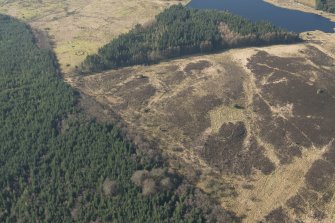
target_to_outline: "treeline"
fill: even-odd
[[[280,43],[288,43],[295,42],[300,40],[298,34],[287,32],[281,29],[275,27],[269,23],[265,22],[254,23],[241,17],[223,11],[190,9],[181,5],[175,5],[159,14],[151,24],[142,25],[138,25],[127,33],[120,36],[101,48],[96,55],[91,55],[86,58],[82,65],[82,72],[96,72],[121,67],[134,65],[155,63],[165,59],[198,53],[209,53],[221,50],[235,47],[264,45]]]
[[[76,104],[79,96],[57,76],[53,56],[49,51],[37,48],[34,43],[32,34],[26,25],[8,16],[0,15],[0,166],[0,222],[8,223],[25,222],[48,222],[52,223],[81,222],[113,222],[118,223],[139,222],[228,222],[234,220],[229,214],[221,209],[213,208],[212,204],[200,191],[181,183],[181,179],[174,173],[164,170],[164,163],[156,161],[144,162],[131,145],[121,138],[119,132],[115,127],[96,123],[80,112]],[[143,178],[137,176],[142,172]]]
[[[320,10],[327,11],[333,13],[335,13],[335,0],[316,0],[316,8]]]

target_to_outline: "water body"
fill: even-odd
[[[319,30],[330,33],[334,31],[335,23],[330,20],[326,18],[316,14],[282,8],[273,5],[265,2],[261,0],[192,0],[187,6],[191,8],[204,9],[211,9],[226,10],[234,14],[240,15],[253,21],[268,21],[279,27],[283,28],[289,31],[297,32],[301,32]]]

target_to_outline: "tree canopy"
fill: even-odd
[[[335,0],[316,0],[316,8],[320,10],[327,11],[333,13],[335,13]]]
[[[198,53],[209,53],[231,48],[236,47],[265,45],[281,43],[290,43],[300,40],[298,34],[287,32],[274,26],[267,22],[262,22],[254,23],[244,18],[227,12],[215,10],[204,10],[192,9],[179,5],[175,5],[160,13],[151,24],[141,25],[137,25],[129,32],[120,36],[104,46],[100,48],[97,54],[88,56],[82,65],[82,72],[95,72],[127,66],[145,64],[155,63],[165,59]]]
[[[76,104],[79,96],[57,76],[57,69],[52,52],[37,47],[30,29],[23,23],[7,16],[0,15],[0,178],[0,222],[8,223],[23,222],[48,222],[52,223],[79,222],[113,222],[118,223],[139,222],[208,222],[210,210],[206,211],[192,201],[196,196],[195,190],[190,187],[183,191],[166,190],[144,191],[132,182],[131,178],[136,171],[146,169],[151,170],[151,186],[156,186],[153,178],[158,171],[154,168],[164,168],[164,164],[152,162],[144,165],[137,161],[135,150],[131,144],[120,137],[118,129],[113,126],[100,124],[82,114]],[[164,176],[161,184],[170,189],[170,180]],[[224,212],[225,219],[232,220],[229,214]]]

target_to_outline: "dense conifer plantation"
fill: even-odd
[[[316,0],[316,5],[317,9],[330,12],[333,13],[335,13],[335,0]]]
[[[216,10],[200,10],[187,8],[181,5],[177,5],[171,7],[160,13],[152,23],[144,26],[138,25],[128,33],[121,35],[100,49],[97,55],[88,56],[82,65],[82,72],[94,72],[121,67],[134,65],[155,63],[165,59],[198,53],[208,53],[236,47],[264,45],[295,42],[300,40],[298,34],[287,32],[281,29],[275,27],[269,23],[265,22],[254,23],[242,17],[225,12]]]
[[[147,187],[145,192],[151,196],[143,195],[141,188],[135,185],[131,179],[135,171],[141,169],[164,168],[158,163],[149,163],[144,166],[138,162],[134,150],[131,145],[120,138],[116,128],[99,124],[89,119],[80,113],[75,105],[77,98],[76,94],[58,77],[52,54],[48,50],[39,49],[34,43],[32,34],[26,25],[14,19],[7,16],[0,15],[0,154],[0,222],[14,223],[19,222],[48,222],[52,223],[79,222],[113,222],[118,223],[141,222],[203,222],[208,221],[210,211],[205,212],[195,204],[192,200],[196,195],[190,186],[185,191],[164,190],[160,189],[153,193]],[[170,182],[166,177],[161,183],[168,186]],[[230,221],[229,215],[221,219]],[[170,179],[178,186],[175,178]]]

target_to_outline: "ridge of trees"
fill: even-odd
[[[300,41],[299,35],[278,28],[267,22],[262,22],[254,23],[244,18],[224,11],[191,9],[180,5],[174,5],[157,15],[155,20],[151,24],[141,25],[137,25],[127,33],[120,36],[104,46],[100,48],[97,54],[88,56],[82,64],[82,72],[95,72],[122,67],[136,65],[144,65],[158,62],[165,59],[174,58],[185,55],[189,55],[199,53],[211,53],[230,48],[246,46],[255,46],[285,43],[289,43]]]
[[[316,0],[316,7],[317,9],[333,13],[335,13],[335,0]]]
[[[76,105],[79,96],[57,76],[57,70],[52,53],[45,49],[38,48],[34,43],[32,33],[24,23],[4,15],[0,15],[0,182],[0,222],[8,223],[23,222],[48,222],[52,223],[83,222],[113,222],[118,223],[139,222],[234,222],[233,216],[209,202],[204,194],[190,186],[180,183],[177,176],[171,177],[172,173],[165,171],[163,164],[153,162],[141,163],[133,146],[121,137],[117,128],[113,126],[100,124],[84,115]],[[139,188],[133,181],[141,170],[148,174]]]

